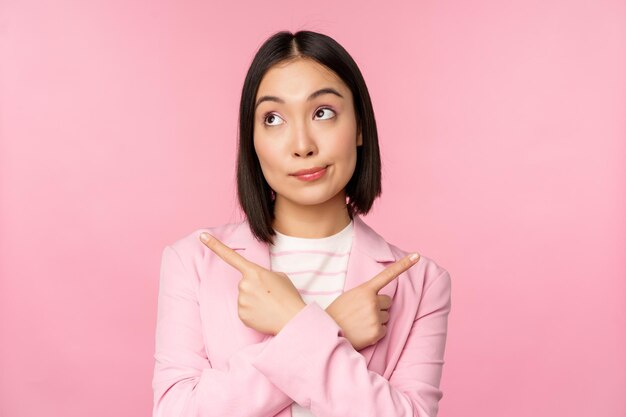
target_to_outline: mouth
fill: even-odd
[[[324,176],[326,172],[329,165],[322,167],[316,167],[305,170],[301,170],[289,175],[293,176],[299,180],[306,181],[313,181],[318,179]]]
[[[301,170],[288,174],[294,176],[299,176],[313,174],[320,171],[324,170],[329,166],[327,165],[325,166],[319,166],[311,168]]]

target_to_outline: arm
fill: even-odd
[[[269,417],[294,402],[251,365],[251,361],[268,341],[246,346],[235,353],[229,360],[227,371],[213,369],[207,356],[202,336],[202,328],[197,295],[197,282],[186,270],[176,250],[168,245],[162,253],[157,317],[155,365],[152,384],[154,396],[153,417],[197,417],[224,416]]]
[[[399,417],[435,417],[438,412],[438,401],[444,396],[439,388],[443,365],[448,316],[451,306],[451,282],[449,274],[446,270],[425,289],[411,330],[398,362],[389,380],[374,372],[367,369],[365,360],[352,346],[347,339],[339,335],[340,328],[328,314],[316,303],[310,303],[302,310],[272,339],[267,341],[260,354],[251,363],[284,392],[302,406],[309,408],[318,417],[374,416]]]

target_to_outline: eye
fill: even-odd
[[[270,113],[265,116],[264,117],[264,122],[265,122],[270,118],[281,118],[277,115],[272,113]],[[276,126],[276,124],[269,124],[269,126]],[[268,124],[266,123],[265,123],[266,125]]]
[[[323,107],[323,108],[318,109],[315,114],[318,115],[319,115],[321,112],[323,116],[323,111],[325,110],[329,110],[330,112],[334,114],[335,113],[332,109],[327,107]],[[322,119],[324,120],[332,118],[333,117],[328,117],[330,118]]]

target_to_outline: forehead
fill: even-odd
[[[349,94],[349,89],[345,84],[333,71],[322,65],[310,59],[298,59],[295,61],[274,65],[265,74],[259,86],[257,93],[257,97],[268,94],[278,96],[284,98],[288,101],[294,101],[303,100],[313,91],[322,87],[333,87],[343,93]]]

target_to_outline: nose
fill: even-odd
[[[318,149],[316,143],[307,126],[305,122],[295,127],[295,130],[292,134],[292,152],[293,156],[298,157],[309,157],[317,153]]]

